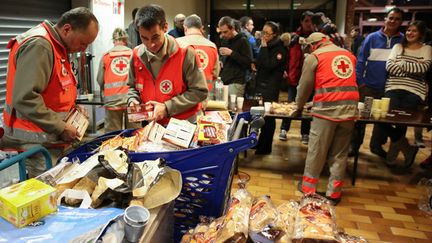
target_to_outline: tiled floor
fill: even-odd
[[[386,167],[381,159],[369,152],[370,133],[372,126],[368,125],[365,139],[360,151],[357,182],[355,186],[351,186],[351,174],[353,159],[349,158],[342,201],[336,208],[337,224],[347,232],[354,235],[360,235],[372,242],[432,242],[432,219],[418,209],[417,204],[424,191],[416,186],[420,178],[432,178],[432,170],[425,171],[417,165],[431,153],[431,133],[425,130],[423,134],[426,142],[426,148],[421,148],[417,156],[415,164],[409,169],[395,169],[391,170]],[[293,122],[291,129],[288,134],[288,141],[279,141],[278,136],[278,128],[275,133],[272,155],[253,155],[254,150],[249,150],[246,158],[241,154],[239,163],[240,177],[246,173],[251,176],[247,188],[255,196],[270,195],[273,202],[277,205],[284,201],[292,199],[297,200],[302,195],[296,190],[296,186],[303,173],[304,163],[306,156],[307,146],[301,144],[299,131],[300,122]],[[324,191],[328,172],[323,172],[320,183],[319,190]],[[413,136],[413,129],[409,128],[407,136],[412,144]],[[397,159],[402,163],[403,156]]]

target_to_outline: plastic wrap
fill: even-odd
[[[421,196],[419,199],[418,204],[418,208],[430,216],[432,215],[432,179],[429,179],[423,178],[419,181],[418,186],[422,191]]]
[[[249,223],[249,235],[254,242],[265,242],[271,243],[280,238],[284,233],[281,228],[276,227],[275,222],[279,214],[268,196],[262,196],[262,197],[255,199],[252,207],[250,212]]]
[[[337,238],[340,243],[368,243],[368,242],[365,238],[361,237],[355,236],[350,235],[344,232],[338,232],[337,234]]]
[[[238,189],[233,195],[231,199],[230,205],[228,209],[225,217],[222,224],[221,229],[217,234],[215,242],[246,242],[248,235],[248,227],[250,211],[252,206],[252,197],[249,192],[245,189]]]
[[[279,243],[291,242],[293,235],[295,220],[299,206],[299,203],[295,201],[291,200],[290,201],[282,204],[277,207],[278,215],[278,216],[275,223],[277,227],[282,228],[285,234],[280,237],[280,238],[275,241]]]
[[[301,199],[298,212],[297,212],[292,242],[338,242],[336,235],[335,215],[334,208],[330,204],[328,200],[316,194],[307,194]]]

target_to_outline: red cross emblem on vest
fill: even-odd
[[[201,64],[200,69],[203,70],[208,66],[209,62],[209,57],[208,55],[204,50],[200,49],[195,49],[197,55],[199,59],[200,63]]]
[[[171,81],[169,80],[163,80],[160,84],[159,86],[161,93],[166,94],[170,94],[173,89],[173,85]]]
[[[120,56],[113,59],[110,66],[112,72],[117,75],[120,76],[126,75],[127,74],[129,69],[128,67],[129,63],[129,59],[123,56]]]
[[[351,61],[348,56],[343,55],[339,55],[335,57],[334,57],[332,61],[332,70],[335,75],[340,78],[348,78],[352,75],[354,71],[352,62]]]

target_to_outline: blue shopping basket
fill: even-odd
[[[183,185],[180,195],[175,201],[174,208],[175,225],[174,232],[174,238],[175,242],[179,242],[182,236],[188,229],[196,226],[201,215],[215,217],[219,217],[223,212],[225,206],[229,198],[234,171],[233,164],[235,158],[239,153],[255,146],[257,141],[256,137],[255,131],[248,136],[228,142],[216,145],[211,145],[198,148],[166,152],[129,153],[130,161],[135,162],[164,158],[169,166],[180,171],[182,175]],[[70,159],[77,158],[83,161],[92,155],[101,144],[104,141],[120,134],[125,137],[131,136],[134,130],[123,130],[109,133],[95,139],[81,146],[67,155]],[[245,113],[238,116],[238,118],[251,119],[249,113]]]

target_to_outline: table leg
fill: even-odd
[[[352,175],[352,184],[354,187],[356,179],[357,175],[358,160],[359,154],[360,146],[356,146],[356,150],[354,154],[354,161]],[[357,123],[356,121],[354,130],[355,129],[357,130],[357,134],[360,134],[362,125],[358,122]]]

